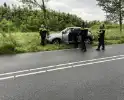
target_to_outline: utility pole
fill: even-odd
[[[120,28],[120,32],[122,32],[122,0],[119,0],[119,20]]]
[[[47,18],[46,17],[46,8],[44,0],[42,0],[42,5],[43,3],[42,8],[43,6],[42,10],[43,9],[44,21],[44,22],[45,27],[47,23],[46,22]]]

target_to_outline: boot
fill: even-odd
[[[86,52],[88,50],[84,49],[83,52]]]
[[[106,48],[102,48],[103,52],[105,49]]]
[[[100,51],[99,47],[98,49],[97,47],[96,51]]]

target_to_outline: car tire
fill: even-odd
[[[53,44],[61,44],[61,39],[57,38],[53,40],[52,43]]]

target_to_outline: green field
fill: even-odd
[[[22,53],[31,52],[46,51],[53,50],[68,49],[73,47],[72,45],[68,45],[64,44],[59,45],[49,44],[44,47],[40,45],[40,39],[39,34],[38,32],[28,33],[22,33],[18,32],[16,33],[10,33],[12,34],[7,33],[6,36],[4,36],[0,35],[0,54],[5,54]],[[119,44],[124,43],[124,32],[120,33],[118,28],[113,28],[115,29],[107,29],[106,33],[105,42],[107,45],[112,44]],[[91,28],[91,30],[94,36],[95,36],[95,40],[93,44],[93,46],[96,46],[97,44],[97,29]]]

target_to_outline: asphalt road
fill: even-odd
[[[114,46],[110,46],[106,47],[106,51],[102,51],[98,52],[93,48],[89,47],[88,52],[84,53],[77,49],[59,51],[47,52],[34,53],[14,55],[8,56],[1,56],[0,59],[0,100],[124,100],[124,45],[112,45]]]

